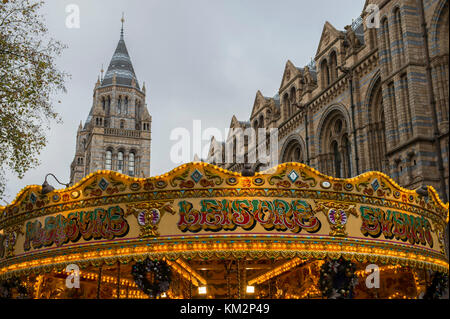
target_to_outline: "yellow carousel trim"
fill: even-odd
[[[394,247],[401,245],[386,244],[361,241],[360,243],[343,239],[322,239],[314,238],[308,241],[303,238],[294,242],[287,239],[281,242],[280,237],[269,240],[265,238],[252,238],[253,242],[248,242],[245,237],[239,241],[234,238],[219,244],[214,241],[203,243],[207,236],[203,236],[195,240],[190,239],[183,242],[171,240],[164,242],[159,241],[150,246],[146,243],[137,244],[132,241],[127,248],[123,243],[116,243],[109,245],[90,245],[93,247],[87,247],[63,249],[46,253],[39,253],[24,257],[20,256],[12,258],[0,268],[0,278],[9,278],[15,275],[27,275],[31,273],[47,273],[53,270],[59,271],[67,265],[75,263],[82,268],[89,266],[111,265],[118,262],[125,264],[135,261],[141,261],[148,257],[152,259],[165,259],[171,261],[177,261],[181,258],[188,260],[208,260],[241,259],[245,258],[254,259],[264,258],[273,259],[312,259],[323,260],[328,257],[336,259],[342,256],[346,259],[359,262],[366,262],[399,265],[420,269],[428,269],[436,271],[449,272],[449,266],[448,261],[444,260],[437,254],[430,253],[426,254],[418,249],[413,250],[409,247]],[[205,281],[199,274],[193,274],[194,278],[201,283]],[[181,262],[180,266],[186,266]]]
[[[385,202],[399,202],[399,210],[417,209],[414,214],[425,216],[433,215],[433,232],[440,230],[449,219],[449,203],[443,204],[433,186],[428,188],[428,199],[425,204],[424,198],[415,191],[403,188],[388,176],[379,172],[368,172],[353,178],[345,179],[333,178],[301,163],[286,163],[251,177],[245,177],[241,174],[229,171],[207,163],[195,162],[180,166],[163,175],[147,178],[134,178],[115,172],[102,170],[88,175],[72,187],[41,195],[39,204],[30,202],[31,192],[41,193],[43,187],[36,185],[26,186],[9,206],[0,206],[0,236],[11,239],[18,234],[24,235],[24,222],[43,216],[87,207],[74,204],[92,201],[98,207],[120,203],[127,204],[124,197],[137,194],[130,202],[135,203],[163,203],[174,198],[166,197],[147,199],[143,194],[173,192],[176,199],[186,199],[181,195],[181,182],[189,182],[185,192],[203,191],[189,198],[207,198],[207,189],[219,191],[243,189],[245,194],[223,194],[216,197],[274,197],[285,198],[283,191],[288,192],[292,198],[292,191],[331,194],[339,193],[349,195],[350,200],[345,201],[328,197],[307,197],[311,201],[318,199],[316,206],[337,202],[363,205],[358,200],[361,196]],[[316,237],[303,233],[296,238],[284,235],[284,231],[269,233],[265,236],[247,235],[228,233],[224,237],[231,237],[234,243],[213,234],[195,236],[192,232],[186,235],[189,239],[172,239],[168,236],[162,237],[151,227],[141,234],[139,239],[111,240],[103,244],[86,241],[79,244],[79,248],[67,245],[56,248],[52,242],[48,250],[25,251],[15,256],[14,251],[9,250],[5,258],[0,260],[0,278],[23,274],[49,272],[55,269],[59,271],[67,264],[76,262],[85,267],[119,262],[126,263],[143,260],[148,256],[155,259],[167,259],[176,268],[186,268],[179,259],[223,259],[260,258],[307,259],[344,258],[364,262],[368,261],[395,264],[416,268],[423,268],[448,272],[448,259],[438,244],[432,249],[386,240],[378,240],[363,236],[348,238],[344,228],[333,228],[327,215],[327,220],[332,231],[329,236]],[[97,189],[97,180],[106,178],[121,186],[113,192]],[[204,175],[194,183],[187,175],[200,168]],[[297,169],[299,186],[288,177],[288,168]],[[145,189],[145,184],[162,182],[161,187]],[[276,195],[263,195],[262,189],[270,189]],[[203,283],[203,279],[197,273],[196,282]],[[373,188],[372,181],[377,181],[380,188]],[[381,206],[372,202],[364,205]],[[260,192],[248,195],[253,189]],[[326,216],[327,210],[321,210],[313,213],[323,212]],[[102,198],[114,200],[101,202]],[[204,243],[205,238],[215,238]],[[60,206],[61,210],[49,210]],[[213,242],[220,238],[222,243]]]
[[[176,176],[178,172],[187,168],[204,167],[210,168],[225,175],[239,177],[243,178],[242,174],[230,171],[208,163],[202,162],[192,162],[175,168],[169,172],[158,176],[146,178],[135,178],[114,171],[102,170],[92,173],[86,176],[78,183],[66,189],[55,190],[54,193],[58,194],[67,193],[75,190],[79,190],[86,183],[93,180],[96,176],[105,175],[114,176],[129,182],[146,182],[164,180]],[[291,162],[293,163],[283,163],[274,168],[261,172],[257,172],[254,176],[264,176],[268,175],[266,172],[275,170],[277,172],[284,168],[291,166],[305,169],[315,174],[319,177],[329,181],[344,183],[352,183],[356,184],[369,177],[382,177],[388,181],[394,189],[407,194],[417,196],[417,193],[413,190],[404,188],[397,183],[389,176],[381,172],[374,171],[366,172],[358,176],[352,178],[344,179],[337,178],[323,174],[317,170],[302,163]],[[9,207],[16,205],[20,201],[22,196],[26,194],[28,190],[41,191],[43,186],[35,185],[29,185],[22,189],[17,195],[10,205],[4,206],[0,206],[0,213]],[[436,203],[443,209],[447,211],[446,222],[449,222],[449,203],[443,203],[435,189],[432,186],[428,186],[428,192]]]

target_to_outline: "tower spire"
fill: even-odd
[[[122,11],[122,15],[121,22],[122,23],[121,30],[121,40],[123,40],[124,36],[123,25],[125,20],[124,18],[124,14]]]

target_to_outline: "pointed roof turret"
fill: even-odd
[[[138,89],[139,89],[139,85],[137,79],[127,48],[125,44],[124,37],[123,24],[124,20],[122,16],[122,24],[120,38],[118,44],[102,82],[102,86],[112,85],[114,75],[116,76],[116,85],[132,86],[132,81],[134,80]]]

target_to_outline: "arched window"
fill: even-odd
[[[339,110],[332,110],[326,117],[321,127],[319,141],[320,144],[319,167],[321,171],[328,175],[334,176],[338,178],[343,178],[352,174],[352,170],[350,160],[351,155],[350,144],[348,141],[348,133],[349,135],[348,123],[343,113]]]
[[[282,161],[283,163],[292,162],[303,162],[303,159],[302,148],[298,140],[291,140],[287,145],[282,155]]]
[[[344,177],[350,178],[351,176],[352,169],[351,160],[351,144],[350,144],[347,136],[344,136],[343,141],[344,152],[345,164],[346,165],[345,170],[346,176]]]
[[[117,170],[119,173],[123,173],[124,163],[124,155],[122,151],[121,150],[118,154],[118,159],[117,157],[118,161]]]
[[[105,165],[105,169],[108,170],[112,170],[112,152],[109,150],[106,151]]]
[[[266,113],[266,118],[269,123],[272,119],[272,112],[269,108]]]
[[[289,95],[286,93],[283,98],[283,100],[285,111],[286,116],[289,117],[290,115],[290,104]]]
[[[106,111],[108,115],[110,112],[111,100],[110,96],[108,96],[107,101],[106,107],[107,107]]]
[[[290,99],[291,101],[290,106],[291,104],[290,116],[291,116],[295,113],[296,109],[296,88],[294,87],[292,87],[290,91]]]
[[[105,110],[106,106],[106,101],[104,97],[102,97],[102,109]]]
[[[387,55],[386,57],[387,61],[388,72],[392,71],[391,70],[391,63],[392,61],[390,43],[390,37],[389,30],[388,19],[386,18],[384,18],[382,22],[383,31],[383,42],[385,51]]]
[[[331,147],[333,151],[334,167],[335,173],[335,177],[340,178],[342,177],[341,170],[341,158],[338,146],[338,143],[335,141],[333,141]]]
[[[326,59],[322,61],[321,66],[321,75],[322,89],[324,89],[329,86],[330,82],[330,75],[328,63]]]
[[[136,111],[135,109],[136,114],[135,115],[137,120],[139,120],[141,117],[141,105],[140,101],[136,99]]]
[[[400,60],[400,64],[404,62],[403,41],[403,35],[402,24],[400,8],[397,7],[394,12],[395,21],[397,34],[397,38],[399,49],[399,53],[398,55]]]
[[[122,120],[120,122],[120,129],[124,129],[125,127],[125,122],[126,121]]]
[[[124,114],[128,114],[128,97],[125,97],[124,106]]]
[[[262,114],[261,114],[259,118],[259,126],[260,128],[264,128],[265,124],[264,122],[264,118]]]
[[[129,155],[128,166],[128,175],[131,176],[135,176],[135,154],[132,152],[131,151]]]
[[[337,56],[335,51],[333,51],[330,55],[330,74],[331,82],[333,82],[336,80],[337,80],[338,75],[337,64]]]
[[[122,100],[121,96],[119,96],[117,104],[117,110],[118,114],[121,114],[122,108]]]
[[[370,168],[371,170],[382,171],[388,173],[386,165],[387,164],[386,153],[385,118],[384,113],[383,98],[381,81],[379,77],[374,84],[370,93],[368,106],[370,111],[369,116],[369,152]]]

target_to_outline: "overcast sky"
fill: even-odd
[[[27,173],[22,180],[7,173],[6,201],[11,202],[19,191],[27,185],[42,184],[45,175],[51,171],[63,182],[69,182],[70,166],[74,156],[76,131],[80,121],[85,121],[91,107],[94,86],[103,64],[106,71],[119,39],[122,12],[125,13],[125,40],[139,83],[146,82],[148,108],[152,118],[151,176],[156,176],[169,171],[178,165],[170,161],[169,152],[175,142],[170,141],[170,132],[176,127],[184,127],[191,131],[193,120],[202,120],[202,128],[215,127],[224,132],[235,114],[239,120],[248,120],[258,88],[266,97],[277,94],[287,59],[302,68],[315,55],[325,20],[341,30],[359,16],[363,8],[364,0],[299,0],[295,1],[229,0],[216,1],[196,0],[70,0],[47,0],[43,12],[51,35],[69,46],[58,61],[59,67],[73,76],[67,83],[67,94],[56,97],[62,102],[56,106],[63,120],[62,124],[52,123],[48,144],[40,156],[41,165]],[[77,4],[80,10],[80,29],[70,29],[65,26],[67,14],[65,10],[68,4]],[[58,186],[52,178],[49,183]]]

